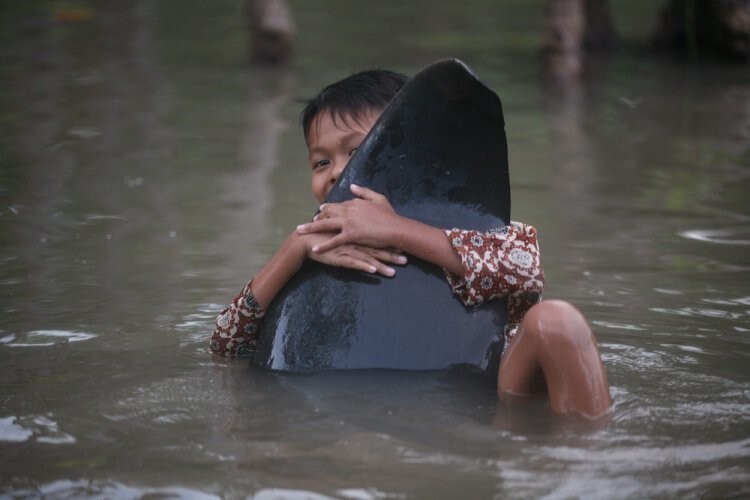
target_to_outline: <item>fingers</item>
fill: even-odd
[[[406,263],[406,257],[392,252],[364,247],[350,246],[346,246],[346,251],[351,257],[359,260],[367,264],[370,269],[374,269],[373,273],[377,273],[388,277],[392,277],[396,274],[396,270],[386,264],[388,262],[402,265]]]
[[[333,250],[339,247],[348,243],[346,239],[340,234],[339,235],[332,237],[321,243],[314,245],[311,249],[312,253],[320,254],[329,251]]]
[[[396,273],[395,269],[380,261],[361,248],[351,245],[346,245],[327,252],[323,251],[314,253],[309,257],[324,264],[361,271],[371,274],[379,274],[388,277],[393,277]]]
[[[392,277],[396,274],[396,270],[389,266],[388,263],[402,265],[406,264],[406,257],[395,252],[352,245],[345,245],[331,251],[340,253],[336,259],[336,265],[343,267],[347,267],[371,273],[376,273],[388,277]],[[316,253],[319,255],[325,252],[319,249]]]
[[[385,276],[389,277],[393,277],[396,273],[395,269],[376,259],[367,258],[370,257],[363,253],[360,257],[367,267],[367,268],[372,270],[371,273],[376,273]]]
[[[341,223],[335,219],[322,219],[318,218],[312,222],[298,225],[296,229],[299,234],[305,234],[329,232],[338,232],[341,228]]]
[[[326,207],[326,205],[325,204],[320,206],[318,213],[314,216],[312,220],[314,222],[323,219],[329,218],[329,214],[325,211]]]
[[[352,203],[356,203],[356,199],[374,202],[379,205],[389,204],[385,196],[375,191],[355,184],[350,184],[350,190],[356,196],[355,200],[333,203],[325,203],[320,205],[318,213],[313,218],[313,222],[322,219],[334,218],[342,216],[351,205]]]
[[[350,187],[351,192],[357,197],[363,199],[371,201],[378,201],[384,198],[383,195],[372,190],[355,184],[351,184]]]
[[[396,270],[386,265],[381,262],[376,261],[375,267],[377,273],[387,277],[392,277],[396,275]]]
[[[368,247],[358,247],[361,251],[365,252],[374,258],[381,262],[401,265],[405,265],[408,261],[406,256],[402,255],[400,252],[383,249],[380,249]]]
[[[337,212],[338,212],[340,206],[347,202],[341,202],[339,203],[325,203],[320,206],[317,214],[313,217],[313,221],[324,219],[334,218],[338,216]]]

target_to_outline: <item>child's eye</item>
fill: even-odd
[[[360,147],[358,146],[356,147],[354,147],[349,153],[349,157],[353,156],[353,155],[357,150]]]
[[[312,166],[313,170],[315,170],[326,166],[330,164],[329,160],[325,159],[321,159],[314,162],[313,162]]]

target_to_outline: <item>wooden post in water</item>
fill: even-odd
[[[543,47],[547,55],[548,64],[553,76],[558,79],[564,79],[577,78],[581,75],[583,66],[582,54],[583,46],[583,38],[585,30],[585,17],[584,0],[549,0],[547,4],[546,19],[546,31]]]
[[[615,35],[608,0],[548,0],[546,14],[546,31],[543,45],[551,74],[557,79],[563,80],[576,79],[582,75],[584,67],[584,49],[605,49],[613,46]]]
[[[653,43],[658,46],[685,50],[693,55],[708,49],[715,51],[750,59],[750,0],[667,0],[661,10],[658,25],[653,36]]]
[[[275,65],[288,62],[292,55],[295,30],[295,24],[286,0],[246,0],[246,20],[250,31],[252,59],[261,63]]]

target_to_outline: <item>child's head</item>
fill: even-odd
[[[386,70],[369,70],[353,74],[341,80],[327,86],[315,97],[306,101],[301,117],[304,136],[309,145],[309,132],[313,121],[323,113],[328,113],[336,121],[358,120],[365,114],[372,111],[381,112],[404,85],[408,78],[402,74]]]
[[[385,70],[370,70],[354,74],[326,87],[314,98],[307,101],[301,116],[303,130],[309,153],[309,160],[312,167],[312,192],[320,202],[325,198],[351,156],[387,105],[407,81],[407,77],[401,74]]]

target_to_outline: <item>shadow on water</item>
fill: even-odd
[[[365,11],[359,2],[332,2],[330,11],[300,2],[293,5],[305,20],[294,65],[279,71],[245,66],[245,40],[235,6],[223,1],[210,8],[186,2],[178,13],[163,2],[106,3],[89,22],[59,24],[52,21],[53,2],[5,5],[0,38],[0,300],[0,492],[9,497],[222,497],[318,495],[339,498],[401,498],[747,496],[750,481],[749,259],[750,81],[746,68],[710,62],[676,62],[626,50],[594,62],[587,80],[567,87],[547,87],[534,49],[540,2],[476,3],[483,20],[452,3],[441,13],[421,2],[395,8],[367,5],[372,20],[342,24],[335,41],[323,35],[334,12],[343,19]],[[214,317],[295,226],[314,211],[294,97],[307,96],[351,70],[384,65],[412,73],[430,61],[449,55],[462,56],[502,97],[506,116],[513,188],[513,218],[533,223],[540,231],[547,281],[546,297],[571,299],[593,322],[616,399],[612,421],[602,428],[584,429],[555,420],[542,399],[511,407],[498,402],[491,382],[467,372],[335,372],[306,376],[254,372],[244,363],[211,358],[205,348]]]

